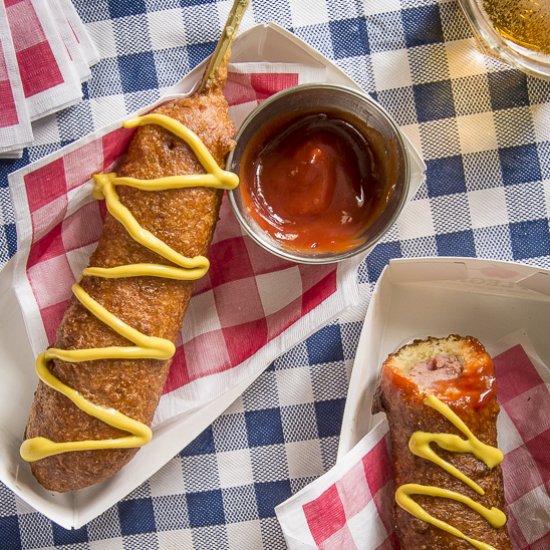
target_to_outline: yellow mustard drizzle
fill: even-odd
[[[494,507],[490,509],[485,507],[466,496],[456,492],[441,488],[421,485],[419,484],[404,484],[399,487],[395,494],[395,498],[399,506],[417,518],[448,532],[453,535],[466,541],[479,550],[496,550],[493,546],[469,537],[456,528],[443,521],[436,518],[428,513],[416,502],[411,497],[411,495],[426,495],[434,497],[439,497],[451,499],[462,503],[468,506],[479,514],[494,528],[501,528],[506,522],[506,515],[500,510]]]
[[[415,455],[431,461],[467,485],[481,495],[485,494],[484,490],[470,478],[448,462],[438,456],[430,446],[431,443],[435,443],[444,450],[460,453],[470,453],[483,462],[491,469],[502,462],[504,456],[501,450],[483,443],[476,437],[466,425],[449,407],[434,396],[430,395],[424,399],[424,404],[433,408],[445,417],[460,431],[465,435],[466,440],[455,434],[437,434],[418,431],[413,433],[409,441],[409,449]]]
[[[78,301],[96,317],[120,335],[132,342],[136,346],[112,346],[100,348],[69,350],[50,348],[38,356],[35,367],[38,376],[48,386],[69,398],[79,409],[107,424],[131,434],[120,438],[112,439],[58,442],[42,437],[27,439],[21,444],[20,455],[26,461],[31,462],[64,452],[120,448],[130,448],[142,446],[151,440],[152,432],[148,426],[121,413],[117,410],[96,405],[55,377],[48,369],[48,362],[55,359],[73,363],[104,359],[148,359],[167,360],[175,354],[175,345],[169,340],[153,336],[148,336],[129,326],[92,298],[78,283],[71,288]],[[187,143],[205,170],[205,174],[175,176],[146,180],[127,177],[117,177],[115,173],[94,175],[94,198],[105,199],[108,211],[119,221],[136,241],[176,265],[172,266],[141,263],[110,268],[88,267],[83,271],[83,275],[110,278],[141,276],[152,276],[183,280],[194,280],[204,275],[209,267],[209,260],[203,256],[188,258],[178,253],[150,232],[141,227],[130,211],[121,203],[115,188],[120,184],[148,191],[155,191],[200,186],[221,189],[233,189],[239,184],[238,176],[221,169],[199,137],[178,121],[162,114],[150,114],[125,121],[124,126],[130,128],[147,124],[156,124],[166,129]]]
[[[471,453],[478,459],[484,462],[489,468],[493,468],[502,462],[504,456],[501,450],[483,443],[476,437],[462,420],[444,403],[432,394],[424,399],[424,404],[436,410],[465,435],[466,440],[455,434],[436,434],[418,431],[413,433],[409,440],[409,449],[415,455],[426,459],[434,463],[467,485],[478,493],[484,495],[485,491],[476,483],[451,464],[438,456],[429,444],[435,443],[444,450],[461,453]],[[402,485],[396,490],[395,499],[399,506],[416,517],[468,542],[478,550],[496,550],[493,546],[469,537],[456,528],[443,521],[433,517],[411,498],[411,495],[424,495],[451,499],[463,503],[478,513],[495,528],[501,528],[507,521],[506,515],[500,510],[494,507],[488,509],[465,495],[439,487],[409,483]]]

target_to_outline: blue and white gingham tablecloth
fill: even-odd
[[[550,83],[531,78],[496,61],[486,61],[486,70],[479,71],[480,56],[455,0],[253,0],[242,27],[273,21],[293,32],[336,63],[387,108],[421,152],[427,164],[427,180],[402,218],[362,264],[359,275],[366,302],[369,292],[390,258],[421,256],[472,256],[509,260],[550,268]],[[142,549],[277,549],[286,547],[273,508],[334,465],[350,372],[362,323],[361,313],[326,327],[278,359],[234,405],[157,474],[107,512],[80,529],[68,532],[28,507],[0,483],[0,548]],[[33,126],[36,142],[19,161],[0,161],[0,267],[16,252],[16,233],[7,179],[9,173],[152,101],[212,52],[231,2],[210,0],[75,0],[76,7],[96,42],[102,57],[84,87],[84,101]]]

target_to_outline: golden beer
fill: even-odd
[[[495,29],[506,39],[531,50],[545,54],[550,54],[550,0],[482,0],[484,9]]]

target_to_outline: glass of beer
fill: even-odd
[[[550,0],[458,0],[474,32],[482,45],[487,52],[534,76],[550,79]]]

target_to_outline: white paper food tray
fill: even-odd
[[[550,364],[550,340],[548,336],[548,323],[550,319],[550,270],[508,262],[456,257],[440,258],[402,259],[391,260],[378,281],[368,309],[356,353],[344,415],[338,453],[339,460],[377,423],[379,415],[371,414],[372,400],[382,363],[389,354],[411,340],[428,336],[445,336],[452,333],[474,336],[482,342],[489,353],[493,354],[492,343],[515,331],[524,329],[544,364]]]
[[[257,374],[244,380],[219,398],[199,409],[155,430],[153,441],[138,452],[135,458],[113,478],[101,484],[70,494],[60,494],[46,491],[36,482],[27,466],[23,464],[19,456],[19,449],[37,380],[33,367],[34,361],[26,333],[23,318],[12,285],[14,258],[0,273],[0,361],[2,376],[0,393],[0,480],[32,507],[63,527],[79,528],[104,512],[151,476],[214,421],[256,378]],[[238,63],[263,61],[272,62],[315,64],[326,68],[326,81],[359,89],[358,85],[327,59],[290,33],[273,24],[256,26],[238,36],[233,44],[231,60]],[[191,91],[199,80],[205,65],[204,61],[169,91],[170,97]],[[410,154],[413,192],[422,181],[425,165],[406,137],[403,136]]]

